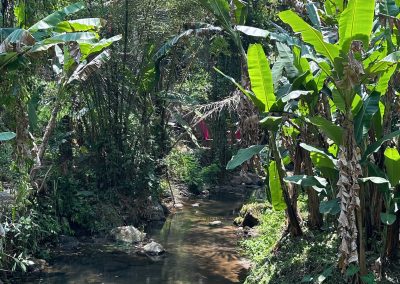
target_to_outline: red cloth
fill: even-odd
[[[210,133],[208,128],[204,120],[202,120],[199,122],[199,126],[203,136],[204,140],[210,140]]]

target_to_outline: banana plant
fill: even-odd
[[[53,69],[58,79],[58,89],[50,119],[45,129],[41,144],[38,148],[35,161],[35,165],[31,172],[32,180],[40,166],[50,138],[56,123],[57,116],[63,104],[67,99],[67,95],[68,89],[72,87],[75,82],[84,82],[95,72],[110,59],[110,52],[107,48],[117,41],[121,39],[121,35],[106,39],[101,39],[98,33],[105,24],[105,21],[99,18],[89,18],[73,20],[66,20],[67,16],[78,12],[85,8],[85,3],[78,2],[51,14],[38,22],[27,29],[20,28],[10,29],[0,29],[1,36],[4,37],[0,45],[0,72],[12,72],[13,70],[22,68],[28,64],[35,54],[44,52],[53,49],[56,56],[54,60]]]
[[[331,140],[339,146],[337,167],[339,171],[339,178],[337,185],[341,208],[339,223],[339,230],[342,240],[339,250],[341,255],[339,265],[343,272],[351,262],[360,263],[361,274],[365,274],[365,258],[363,246],[362,214],[363,210],[360,198],[362,183],[357,179],[361,176],[368,176],[368,171],[361,164],[386,141],[398,135],[397,131],[390,133],[386,133],[386,137],[380,143],[377,136],[378,147],[368,139],[373,122],[386,95],[388,83],[394,75],[399,60],[398,53],[389,48],[387,43],[382,44],[378,39],[384,37],[384,29],[373,30],[373,22],[375,15],[375,1],[371,0],[365,1],[349,0],[346,6],[341,5],[335,12],[340,14],[338,22],[338,41],[334,43],[325,41],[322,33],[317,29],[311,26],[292,11],[284,11],[279,14],[280,19],[291,27],[293,31],[300,34],[304,42],[310,45],[315,49],[316,56],[310,58],[326,74],[328,82],[328,100],[332,100],[337,120],[341,120],[341,128],[336,127],[335,122],[323,119],[309,121],[314,124]],[[325,1],[325,8],[330,11],[330,17],[335,13]]]

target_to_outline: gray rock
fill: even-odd
[[[173,206],[176,208],[181,209],[183,208],[183,204],[179,203],[177,203]]]
[[[156,242],[153,241],[143,247],[143,250],[145,254],[152,256],[163,254],[165,251],[165,250],[162,245]]]
[[[151,221],[163,221],[166,219],[164,209],[160,203],[155,202],[152,206],[149,207],[149,215],[148,220]]]
[[[146,234],[144,233],[143,233],[133,226],[121,226],[123,227],[118,227],[111,230],[110,234],[113,238],[116,241],[120,241],[130,243],[135,243],[142,242],[145,238]]]
[[[209,222],[208,225],[212,227],[218,227],[223,225],[221,221],[211,221],[213,222]]]
[[[192,204],[192,207],[199,207],[201,205],[199,203],[196,203]]]

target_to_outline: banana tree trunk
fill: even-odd
[[[341,238],[341,244],[339,248],[340,255],[339,264],[340,269],[344,272],[350,263],[357,263],[360,267],[361,274],[365,273],[366,267],[365,260],[364,245],[362,229],[362,212],[360,202],[360,187],[358,183],[358,177],[362,175],[362,169],[358,161],[360,160],[360,153],[354,137],[354,126],[351,117],[352,117],[351,110],[346,113],[343,124],[344,131],[343,144],[340,148],[338,157],[339,157],[338,165],[339,169],[339,179],[337,185],[339,190],[338,195],[341,205],[341,212],[338,220],[339,224],[339,234]]]

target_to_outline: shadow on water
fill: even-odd
[[[237,252],[237,244],[238,238],[232,225],[233,220],[242,201],[234,200],[196,200],[195,203],[200,203],[200,207],[192,207],[190,202],[186,203],[184,209],[168,217],[166,222],[161,225],[155,224],[147,228],[148,236],[163,245],[167,251],[166,255],[158,259],[152,259],[124,251],[117,250],[104,245],[88,244],[77,253],[62,254],[55,258],[50,268],[42,277],[25,283],[65,284],[76,283],[120,283],[157,284],[161,283],[172,284],[217,284],[240,283],[243,276],[245,262]],[[211,228],[207,223],[217,220],[223,221],[224,227]]]

